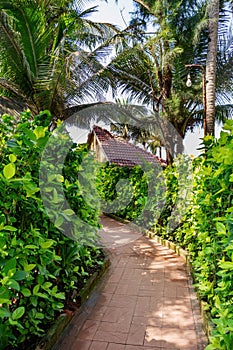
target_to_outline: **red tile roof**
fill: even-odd
[[[114,163],[120,166],[127,166],[132,167],[136,165],[142,165],[146,162],[150,162],[159,165],[166,165],[165,161],[162,161],[157,157],[141,148],[134,145],[124,140],[115,137],[108,131],[98,126],[94,126],[93,131],[106,157],[110,163]]]

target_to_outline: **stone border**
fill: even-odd
[[[182,257],[185,261],[186,265],[186,270],[188,278],[188,286],[190,295],[191,305],[193,312],[194,319],[196,330],[198,337],[198,350],[203,350],[208,343],[208,339],[211,333],[212,328],[212,323],[209,315],[205,309],[205,303],[201,299],[199,294],[197,288],[194,287],[194,276],[191,257],[189,253],[178,245],[161,237],[157,235],[152,231],[143,228],[127,220],[120,218],[113,214],[108,214],[102,213],[120,222],[127,224],[135,230],[147,236],[151,239],[155,240],[155,242],[164,246],[174,251],[178,255]]]
[[[111,263],[109,258],[105,252],[106,257],[104,263],[99,271],[95,272],[87,282],[78,294],[81,299],[81,306],[75,311],[69,314],[68,313],[64,313],[59,316],[55,322],[48,331],[46,335],[40,341],[35,350],[51,350],[55,345],[61,335],[65,329],[70,323],[74,317],[78,317],[84,311],[82,311],[84,303],[89,299],[90,294],[98,283],[109,267]]]

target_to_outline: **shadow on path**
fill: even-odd
[[[102,217],[101,221],[103,228],[100,232],[102,241],[107,246],[111,261],[110,269],[84,306],[82,314],[75,316],[54,348],[62,350],[153,350],[161,349],[184,350],[204,350],[206,339],[202,329],[202,323],[198,303],[190,283],[190,277],[183,259],[170,250],[144,236],[139,235],[127,226],[110,218]]]

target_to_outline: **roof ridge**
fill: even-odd
[[[93,125],[93,130],[97,135],[98,131],[99,131],[104,134],[104,135],[101,136],[105,136],[105,135],[108,136],[108,138],[112,138],[113,139],[114,137],[109,131],[97,125],[95,125],[94,127]]]
[[[121,163],[123,162],[127,165],[132,166],[137,164],[142,165],[144,161],[159,164],[166,163],[162,159],[145,149],[126,140],[118,138],[111,134],[111,132],[95,124],[92,129],[100,143],[103,150],[110,162]],[[127,146],[124,149],[123,146]]]

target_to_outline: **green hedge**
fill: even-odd
[[[136,166],[132,168],[126,167],[119,167],[114,164],[105,163],[99,169],[97,186],[99,194],[102,200],[106,203],[106,207],[110,213],[112,207],[112,212],[118,215],[119,217],[130,220],[133,220],[138,217],[141,213],[145,205],[147,199],[148,189],[146,176],[140,166]],[[117,186],[122,179],[128,181],[128,189],[122,181],[118,187]],[[126,205],[122,204],[126,197]]]
[[[184,236],[187,241],[187,248],[190,252],[192,257],[196,284],[203,301],[206,302],[206,308],[210,313],[214,326],[210,339],[210,345],[206,348],[209,350],[214,349],[231,350],[233,342],[233,216],[233,199],[232,195],[233,183],[232,167],[233,161],[233,120],[228,120],[225,125],[218,142],[209,136],[205,140],[207,151],[197,163],[195,168],[193,205],[190,208],[189,215],[182,229]]]
[[[160,178],[159,186],[164,185],[167,190],[159,192],[158,187],[155,191],[155,198],[148,197],[147,180],[142,174],[138,177],[133,175],[135,170],[121,170],[111,166],[107,166],[102,169],[103,186],[101,193],[106,194],[106,198],[114,199],[114,187],[122,171],[128,176],[133,186],[138,189],[129,206],[117,214],[124,218],[135,220],[145,208],[144,203],[146,203],[147,214],[149,226],[155,233],[178,244],[187,250],[191,256],[195,283],[204,305],[211,318],[212,330],[210,337],[210,343],[206,349],[232,350],[233,338],[233,196],[232,192],[233,188],[233,120],[228,120],[225,125],[219,140],[215,140],[211,137],[206,137],[204,141],[205,151],[203,155],[193,160],[191,165],[184,156],[176,160],[172,167],[168,167],[156,178]],[[137,223],[145,227],[145,220],[140,219]],[[159,201],[159,194],[161,192],[162,206],[157,205]],[[142,200],[142,204],[136,207],[138,200]],[[187,180],[192,175],[192,182]],[[154,184],[156,189],[156,180]],[[141,170],[137,169],[137,173]]]
[[[47,330],[64,308],[78,303],[77,296],[79,290],[89,275],[95,269],[102,264],[102,253],[93,244],[89,245],[89,241],[95,242],[98,225],[99,210],[86,202],[84,197],[85,187],[77,178],[77,174],[81,174],[82,164],[88,151],[84,146],[77,147],[73,145],[66,158],[63,175],[56,179],[56,169],[50,169],[55,175],[50,180],[51,186],[46,188],[47,198],[54,212],[62,212],[57,218],[57,227],[50,220],[46,214],[40,193],[39,182],[39,173],[40,161],[44,148],[51,136],[47,126],[50,116],[48,112],[41,112],[32,122],[29,111],[21,115],[19,123],[15,123],[14,118],[6,115],[2,116],[0,127],[0,191],[1,195],[0,208],[0,349],[24,349],[35,348],[35,343]],[[81,221],[91,225],[89,231],[87,226],[80,226],[81,236],[72,231],[73,223],[69,221],[72,210],[62,209],[62,200],[56,192],[56,184],[58,180],[62,183],[63,189],[72,209],[76,212]],[[79,240],[69,238],[56,228],[68,221],[67,227],[73,232],[65,232],[69,236],[75,238],[75,236],[83,238]],[[86,168],[84,176],[95,187],[93,169]],[[97,193],[92,191],[92,197],[96,197],[96,203],[98,203]],[[64,146],[65,136],[58,145]],[[88,245],[85,245],[85,236],[88,236]],[[75,223],[76,231],[79,225]],[[51,163],[46,164],[51,167]]]

